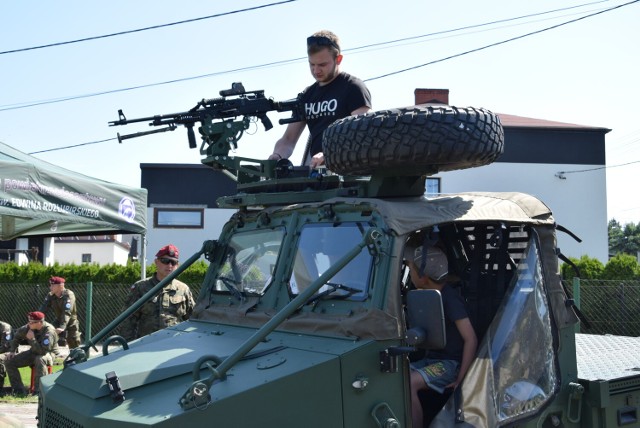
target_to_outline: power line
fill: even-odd
[[[640,159],[639,161],[634,161],[621,164],[605,166],[598,167],[580,170],[566,171],[560,171],[556,174],[561,175],[576,173],[581,173],[588,172],[605,169],[609,169],[633,164],[640,163]]]
[[[151,26],[137,29],[90,37],[68,41],[17,49],[0,52],[0,55],[15,53],[33,50],[65,45],[118,36],[167,27],[188,23],[240,13],[293,2],[298,0],[283,0],[283,1],[242,9],[196,18],[169,23]]]
[[[151,87],[222,75],[230,73],[283,65],[300,61],[306,59],[306,57],[299,57],[293,59],[285,60],[215,72],[158,82],[92,93],[31,102],[20,103],[16,103],[8,105],[0,105],[0,112],[68,101],[116,93],[124,92]],[[343,50],[346,52],[357,51],[380,46],[393,44],[455,32],[482,27],[544,15],[591,5],[608,1],[609,0],[602,0],[579,5],[509,18],[447,30],[378,43],[370,44]],[[421,65],[423,66],[438,62],[441,62],[449,58],[447,58]],[[451,58],[466,54],[464,53],[449,57]],[[391,74],[396,74],[403,71],[399,71]],[[478,50],[485,49],[480,47]],[[206,17],[197,19],[206,19]],[[375,80],[376,78],[366,80]]]
[[[89,145],[101,143],[109,141],[117,140],[119,138],[113,138],[105,139],[97,141],[83,143],[72,145],[67,146],[48,149],[33,152],[27,153],[31,155],[48,152],[66,149],[72,148]]]
[[[438,63],[451,59],[459,57],[504,44],[530,36],[561,27],[573,23],[598,15],[626,6],[636,3],[640,0],[633,0],[633,1],[606,9],[558,24],[508,39],[463,52],[425,63],[385,74],[367,79],[363,79],[365,82],[379,79],[402,73]]]
[[[459,27],[454,29],[446,30],[430,33],[424,35],[408,37],[385,42],[366,45],[351,49],[349,50],[358,50],[390,44],[408,41],[428,37],[445,34],[466,30],[487,26],[533,17],[559,12],[583,7],[605,2],[610,0],[600,0],[594,2],[582,4],[574,6],[536,13],[498,20],[492,21],[485,23]]]
[[[488,45],[416,66],[368,79],[363,80],[368,81],[375,80],[415,69],[486,49],[530,36],[573,23],[617,9],[626,6],[639,2],[640,0],[634,0],[627,3],[606,9],[549,27]],[[161,85],[223,74],[236,71],[279,65],[286,63],[298,61],[305,58],[304,57],[293,59],[280,61],[219,72],[210,73],[203,75],[190,77],[120,89],[96,93],[45,101],[22,106],[2,108],[0,112],[13,109],[24,108],[39,105],[112,93],[127,91],[141,88]],[[29,153],[33,154],[59,150],[71,148],[114,140],[114,138],[104,140],[50,149]],[[416,38],[430,36],[429,35],[416,36],[411,38],[401,39],[349,49],[350,50],[356,50],[383,44],[389,44]],[[592,169],[579,171],[559,172],[561,174],[580,172],[585,172],[609,167],[604,166]],[[506,20],[494,21],[495,22],[504,22],[510,20],[515,20],[527,17],[536,16],[533,14]],[[489,25],[488,22],[474,26],[460,27],[463,29]],[[611,167],[623,166],[640,162],[639,160],[625,164],[617,165]],[[550,12],[542,12],[537,15],[546,14]],[[590,5],[594,3],[588,3],[583,5]],[[445,32],[455,31],[449,30]]]
[[[93,93],[39,101],[21,105],[17,104],[9,105],[3,108],[0,108],[0,112],[5,111],[33,107],[41,105],[51,104],[103,95],[130,91],[145,88],[164,85],[220,75],[231,73],[285,64],[291,62],[302,60],[304,57],[294,59],[278,61],[269,63],[262,64],[257,66],[250,66],[199,75],[159,82],[105,91]]]

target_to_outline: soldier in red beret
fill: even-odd
[[[79,322],[77,317],[76,300],[75,293],[65,287],[65,278],[57,276],[52,276],[49,281],[50,293],[46,296],[44,301],[39,310],[46,313],[49,308],[53,310],[55,317],[52,323],[55,327],[59,337],[59,345],[64,346],[68,343],[69,349],[78,348],[81,344],[81,333],[79,327]]]
[[[155,297],[148,301],[137,311],[125,320],[121,326],[120,333],[126,340],[133,340],[159,330],[179,323],[188,319],[192,313],[195,303],[191,292],[188,286],[174,278],[170,283],[166,284]],[[177,268],[179,261],[179,249],[170,243],[160,249],[155,256],[156,273],[150,277],[133,284],[125,303],[125,309],[133,304]]]
[[[47,366],[53,365],[54,356],[58,354],[58,336],[54,326],[45,321],[45,314],[39,311],[28,313],[28,323],[17,330],[11,342],[10,350],[5,356],[6,360],[5,363],[6,369],[12,388],[12,392],[17,395],[26,395],[30,392],[25,388],[20,376],[19,368],[24,367],[32,366],[35,373],[34,381],[35,389],[35,394],[37,394],[39,389],[39,381],[41,377],[47,374]],[[18,354],[17,352],[20,344],[26,342],[31,348]]]

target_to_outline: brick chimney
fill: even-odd
[[[418,88],[414,90],[415,98],[415,105],[428,103],[437,104],[442,104],[449,105],[449,89],[434,89]]]

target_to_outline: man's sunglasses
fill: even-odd
[[[326,46],[333,47],[339,51],[341,51],[339,47],[335,42],[328,38],[324,36],[311,36],[307,38],[307,46],[317,45],[318,46]]]
[[[162,258],[158,260],[163,264],[166,265],[176,266],[178,263],[178,261],[166,258]]]

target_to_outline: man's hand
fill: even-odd
[[[35,338],[35,336],[33,330],[29,330],[26,334],[26,339],[31,340]]]
[[[55,331],[59,334],[63,332],[65,330],[61,328],[56,328]]]
[[[15,353],[13,352],[7,352],[5,355],[5,357],[7,361],[11,359],[15,356]]]
[[[325,164],[325,160],[324,156],[322,152],[320,152],[316,154],[311,158],[309,166],[313,169]]]

